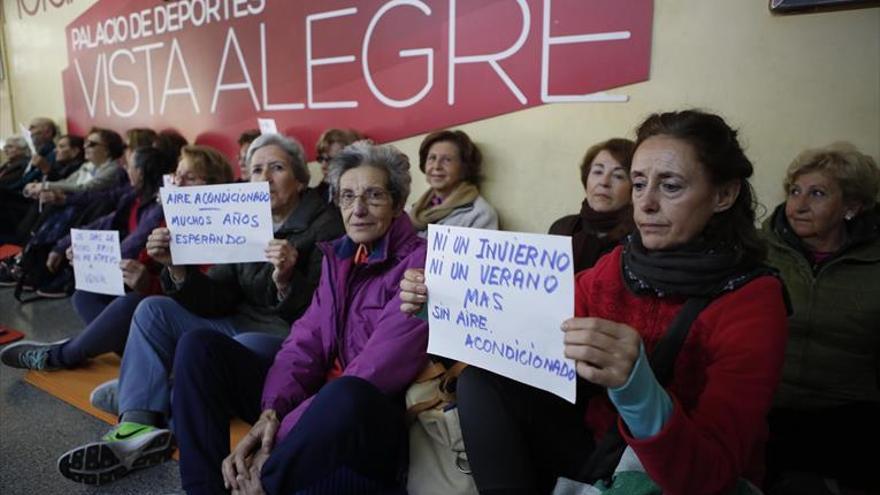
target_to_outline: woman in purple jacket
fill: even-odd
[[[410,189],[409,159],[393,147],[372,145],[362,141],[349,146],[331,161],[329,176],[334,198],[340,208],[347,235],[321,246],[324,255],[321,278],[308,311],[296,321],[272,364],[232,339],[215,331],[190,331],[179,341],[175,358],[172,414],[179,447],[182,485],[188,494],[221,493],[229,489],[246,491],[261,488],[270,494],[316,490],[329,493],[385,493],[398,489],[406,457],[408,437],[404,419],[403,393],[426,363],[427,323],[399,312],[398,282],[407,268],[424,266],[425,242],[417,236],[403,209]],[[229,451],[229,419],[233,414],[255,425],[230,455]]]

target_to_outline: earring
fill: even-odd
[[[847,211],[845,214],[845,220],[848,221],[852,220],[854,216],[854,213],[851,211]]]

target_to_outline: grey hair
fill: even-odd
[[[394,146],[388,145],[377,145],[367,140],[362,140],[349,145],[330,161],[327,175],[333,197],[337,198],[340,178],[347,171],[362,166],[372,166],[385,171],[388,178],[387,187],[392,198],[394,209],[402,209],[406,202],[410,192],[411,177],[409,171],[410,165],[408,157]]]
[[[246,154],[246,162],[249,168],[254,153],[259,149],[267,146],[274,145],[282,149],[288,156],[291,162],[295,178],[301,183],[307,186],[310,181],[310,174],[305,159],[305,153],[301,144],[294,138],[277,134],[262,134],[251,143]]]
[[[26,140],[21,136],[17,135],[13,135],[6,139],[4,145],[11,145],[16,147],[21,150],[24,150],[26,156],[30,156],[31,152]]]

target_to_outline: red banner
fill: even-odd
[[[154,0],[101,0],[66,28],[70,65],[62,72],[69,131],[82,134],[95,124],[123,131],[134,126],[174,127],[235,157],[237,134],[256,125],[256,117],[275,118],[281,131],[300,139],[310,153],[319,134],[327,127],[354,127],[380,143],[551,102],[603,100],[592,94],[649,78],[652,13],[652,0],[186,0],[158,3]]]

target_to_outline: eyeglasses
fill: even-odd
[[[330,161],[330,156],[326,154],[320,154],[316,157],[316,161],[320,163],[325,163]]]
[[[388,191],[380,188],[367,188],[360,194],[356,194],[351,190],[342,190],[338,196],[339,205],[343,208],[351,208],[355,203],[358,198],[362,199],[370,206],[378,207],[387,205],[390,201],[390,195]]]
[[[95,141],[90,140],[86,140],[85,143],[85,148],[97,147],[98,146],[103,146],[103,143],[102,143]]]

